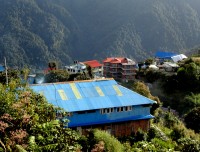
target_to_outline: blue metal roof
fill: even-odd
[[[164,58],[168,59],[172,57],[173,56],[178,55],[175,53],[169,52],[157,51],[155,55],[155,57],[160,58]]]
[[[5,70],[4,66],[0,65],[0,72],[1,72]]]
[[[104,80],[88,81],[78,81],[62,83],[51,83],[31,85],[30,87],[36,92],[41,94],[45,96],[48,102],[54,105],[62,108],[69,112],[79,111],[83,111],[87,110],[107,108],[126,106],[137,105],[149,104],[153,104],[155,102],[154,101],[145,97],[118,84],[115,80],[111,79],[102,79]]]

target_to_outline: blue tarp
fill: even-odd
[[[1,72],[5,70],[4,66],[0,65],[0,72]]]
[[[177,55],[176,53],[170,52],[157,51],[155,55],[156,58],[169,59],[171,59],[171,57]]]

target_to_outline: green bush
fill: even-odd
[[[171,113],[169,112],[168,111],[164,117],[165,122],[165,126],[169,128],[173,128],[174,126],[175,125],[179,123],[179,122],[178,118]]]
[[[196,132],[199,133],[200,131],[200,122],[199,124],[200,120],[200,107],[196,107],[198,108],[195,108],[188,113],[185,117],[185,122],[187,127],[192,129]]]
[[[124,146],[114,137],[105,131],[97,130],[98,129],[94,130],[94,137],[96,141],[96,143],[99,143],[99,141],[103,141],[105,143],[104,147],[105,145],[105,151],[108,152],[123,152],[124,150]]]
[[[168,139],[168,138],[165,133],[156,126],[154,125],[152,125],[147,134],[148,135],[147,140],[150,141],[155,138],[158,138],[164,141],[167,141]]]
[[[140,129],[136,132],[135,137],[136,138],[134,138],[136,142],[141,141],[145,141],[147,138],[147,134],[142,130]]]
[[[200,141],[196,140],[193,140],[189,138],[183,138],[178,140],[178,145],[175,150],[177,150],[183,152],[199,152],[200,150]]]
[[[148,82],[151,83],[152,83],[158,80],[159,79],[160,79],[164,78],[164,74],[160,73],[162,72],[150,70],[146,72],[146,77],[145,77]]]
[[[157,150],[155,146],[155,145],[150,142],[145,141],[141,141],[136,143],[132,146],[132,152],[156,152]]]
[[[185,127],[182,125],[178,125],[174,126],[172,131],[170,135],[172,139],[173,140],[177,141],[178,139],[186,137],[185,136]]]
[[[151,139],[155,138],[157,136],[157,132],[156,128],[152,126],[149,130],[147,134],[148,135],[147,140],[150,141],[151,141]]]
[[[187,113],[192,109],[200,106],[200,93],[196,94],[191,93],[190,95],[186,95],[183,100],[182,99],[178,107],[181,114],[185,114]]]
[[[151,142],[153,143],[157,150],[158,151],[168,151],[173,150],[176,145],[174,145],[176,144],[170,141],[171,140],[166,141],[162,141],[164,140],[158,138],[154,138]]]

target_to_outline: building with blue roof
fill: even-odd
[[[100,79],[102,80],[80,81],[74,81],[72,82],[58,83],[38,84],[30,86],[34,91],[45,96],[48,102],[56,106],[60,107],[70,113],[67,119],[69,119],[68,127],[75,129],[77,129],[84,134],[86,133],[88,129],[95,128],[106,130],[116,136],[127,136],[136,131],[140,128],[144,130],[148,130],[149,126],[149,120],[154,117],[150,113],[150,109],[151,105],[155,102],[143,96],[120,85],[116,81],[112,79]]]
[[[5,71],[5,67],[2,65],[0,65],[0,72],[1,72]]]
[[[161,59],[172,59],[170,58],[176,55],[179,55],[177,54],[172,52],[168,52],[158,51],[155,53],[155,57]]]

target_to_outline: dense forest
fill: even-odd
[[[36,68],[41,68],[45,67],[49,61],[56,61],[63,65],[69,64],[76,59],[81,61],[95,59],[101,60],[109,56],[125,56],[140,61],[145,58],[154,55],[155,51],[160,50],[179,52],[188,52],[189,48],[199,45],[200,39],[200,13],[199,9],[200,3],[198,0],[167,0],[153,0],[149,1],[143,0],[109,0],[105,1],[91,0],[79,0],[75,1],[67,0],[18,0],[14,1],[10,0],[0,0],[0,56],[1,62],[5,56],[9,66],[13,66],[22,67],[26,65]]]

